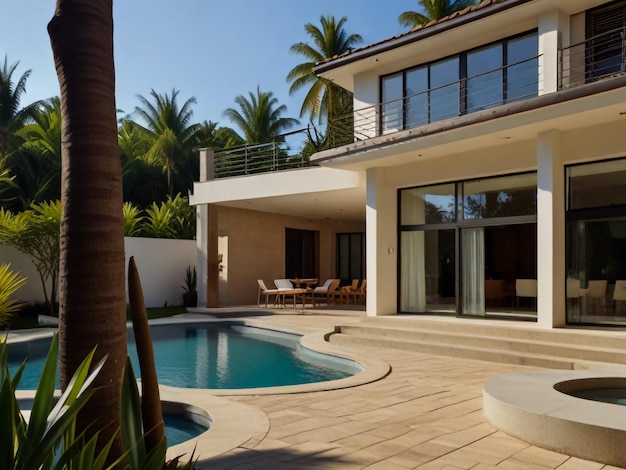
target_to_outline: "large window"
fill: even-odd
[[[506,103],[536,96],[538,87],[538,48],[537,33],[534,32],[514,37],[443,59],[382,77],[381,86],[382,120],[381,118],[381,133],[419,126],[424,124],[486,109]]]
[[[455,313],[474,316],[499,315],[533,317],[536,312],[536,297],[518,289],[518,280],[525,284],[536,283],[536,173],[525,174],[414,188],[401,189],[399,193],[400,212],[399,307],[400,312]]]
[[[567,167],[568,192],[567,197],[567,279],[566,283],[567,309],[568,323],[626,324],[626,159],[611,161]]]

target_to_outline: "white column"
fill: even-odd
[[[554,130],[539,134],[537,141],[537,261],[538,296],[537,302],[539,326],[543,328],[561,327],[565,325],[565,188],[564,166],[562,162],[561,151],[560,133]]]
[[[538,25],[539,81],[539,95],[543,94],[552,93],[558,90],[559,56],[558,52],[560,48],[569,46],[570,30],[570,21],[569,16],[558,10],[553,11],[540,15]]]
[[[373,316],[388,315],[397,313],[397,206],[396,189],[384,186],[384,169],[368,169],[367,173],[366,186],[367,198],[366,215],[366,250],[367,272],[367,316]]]
[[[208,204],[201,204],[196,207],[196,231],[197,253],[197,272],[198,278],[197,283],[198,303],[198,307],[207,307],[208,265]],[[214,157],[214,150],[206,149],[199,150],[200,170],[200,182],[208,181],[213,179]]]

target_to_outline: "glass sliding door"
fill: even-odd
[[[471,316],[499,316],[534,317],[536,313],[536,297],[529,299],[526,292],[515,292],[518,279],[537,283],[536,173],[523,174],[424,187],[403,189],[399,191],[400,214],[399,243],[400,247],[399,266],[399,312],[454,313]]]
[[[426,313],[425,312],[451,313],[455,312],[455,252],[454,245],[455,235],[454,230],[420,230],[403,232],[401,236],[401,245],[400,276],[401,280],[400,293],[400,310],[404,312]]]
[[[567,267],[566,301],[567,322],[572,323],[626,325],[626,158],[610,161],[579,165],[567,168],[567,208],[566,253]]]

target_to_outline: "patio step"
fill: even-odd
[[[335,344],[393,348],[438,355],[455,356],[491,361],[560,369],[598,368],[608,370],[626,370],[626,339],[621,332],[578,330],[550,330],[512,325],[479,324],[482,322],[463,322],[457,323],[437,320],[415,321],[396,321],[389,319],[368,318],[357,324],[337,326],[328,341]]]

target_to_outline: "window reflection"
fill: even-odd
[[[467,112],[473,112],[489,108],[497,105],[502,104],[503,94],[502,44],[496,44],[471,52],[467,54],[467,73],[468,77],[467,84]]]
[[[430,121],[441,120],[459,115],[459,85],[458,81],[459,73],[459,56],[441,61],[431,64],[430,69]]]
[[[451,223],[455,221],[455,184],[449,184],[445,185],[433,186],[425,188],[414,188],[401,191],[401,225],[407,225],[436,224],[447,223]]]
[[[527,174],[508,177],[470,181],[463,184],[462,207],[463,219],[474,219],[517,216],[536,215],[536,174]]]

